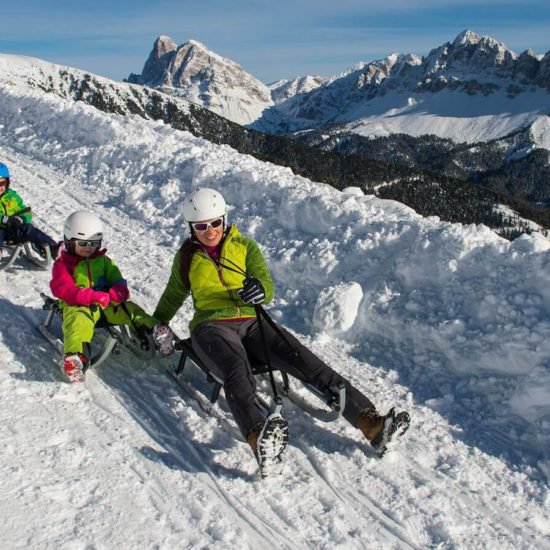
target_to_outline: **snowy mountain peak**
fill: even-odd
[[[479,42],[480,38],[476,33],[466,28],[465,30],[458,34],[454,40],[452,45],[456,47],[472,43],[475,44]]]
[[[329,80],[325,77],[307,75],[309,76],[298,76],[291,80],[281,80],[273,83],[269,86],[271,90],[273,100],[276,104],[286,100],[294,96],[307,93],[326,83]]]
[[[162,56],[171,51],[175,50],[177,47],[176,43],[169,37],[165,35],[160,35],[157,39],[154,44],[153,51],[152,53],[156,53],[158,58],[162,57]]]
[[[476,33],[467,29],[458,34],[453,43],[453,47],[458,47],[463,46],[469,44],[478,44],[481,39]]]
[[[437,72],[442,70],[451,71],[459,71],[465,74],[469,72],[480,73],[490,76],[509,77],[513,71],[514,63],[517,55],[507,49],[505,45],[488,36],[481,37],[470,30],[465,30],[457,36],[452,43],[447,43],[431,51],[427,57],[426,66],[427,72]]]
[[[272,105],[271,92],[267,86],[249,74],[238,64],[211,51],[203,44],[195,40],[190,40],[178,46],[167,36],[160,36],[156,41],[140,75],[130,74],[129,82],[168,90],[172,93],[209,109],[239,124],[247,124],[258,118],[263,110]]]
[[[275,132],[295,132],[312,129],[332,129],[340,133],[344,128],[354,133],[370,136],[404,133],[415,136],[431,134],[461,142],[484,141],[496,139],[529,125],[532,121],[548,112],[548,92],[550,88],[550,52],[541,59],[528,49],[519,56],[490,36],[481,36],[470,30],[463,30],[455,39],[432,50],[423,59],[411,53],[407,55],[392,53],[383,59],[357,65],[308,93],[292,97],[270,109],[254,126],[260,130]]]
[[[210,51],[202,42],[192,39],[190,39],[187,43],[188,45],[193,46],[206,50]]]
[[[517,57],[514,53],[508,50],[504,43],[498,41],[492,37],[488,36],[481,36],[470,30],[464,30],[456,37],[452,44],[453,48],[475,47],[502,52],[507,51],[514,57]]]

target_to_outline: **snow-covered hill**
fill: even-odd
[[[53,352],[33,327],[44,317],[38,292],[48,290],[49,274],[26,266],[0,275],[0,432],[4,457],[0,465],[2,541],[5,548],[195,548],[359,548],[550,548],[550,407],[550,241],[536,235],[506,242],[484,227],[454,225],[419,216],[403,205],[366,196],[354,188],[344,192],[294,176],[290,170],[268,164],[139,116],[103,113],[86,104],[28,87],[28,79],[3,79],[0,85],[0,160],[12,168],[12,184],[33,207],[37,225],[59,238],[66,214],[81,207],[95,210],[107,225],[106,245],[128,280],[135,300],[152,311],[169,275],[172,258],[185,233],[180,207],[183,196],[198,185],[218,188],[233,208],[229,219],[258,240],[271,266],[278,292],[270,313],[364,391],[384,410],[394,404],[409,409],[414,423],[398,449],[379,462],[356,431],[344,422],[323,425],[288,405],[291,438],[284,478],[261,482],[247,444],[236,442],[190,400],[181,397],[155,360],[145,365],[123,354],[112,357],[80,387],[68,385],[58,373]],[[191,307],[188,303],[172,323],[175,330],[184,337]]]

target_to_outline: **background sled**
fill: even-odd
[[[20,257],[28,260],[34,264],[44,269],[48,269],[52,263],[52,258],[49,245],[45,247],[45,256],[40,255],[33,247],[30,241],[23,242],[5,241],[1,248],[3,254],[0,260],[0,270],[8,270],[13,266]]]
[[[106,360],[114,350],[115,354],[119,345],[131,352],[134,356],[144,360],[153,358],[156,352],[152,337],[146,333],[138,334],[127,325],[112,325],[107,323],[102,319],[96,325],[97,329],[92,344],[92,354],[88,368],[97,367]],[[38,325],[37,329],[48,342],[61,356],[64,352],[62,339],[52,331],[52,323],[55,317],[62,319],[62,310],[56,300],[42,293],[40,293],[44,301],[43,309],[48,311],[45,322]]]

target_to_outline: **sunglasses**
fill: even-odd
[[[213,229],[215,229],[219,227],[223,224],[223,217],[208,222],[190,223],[195,231],[203,232],[207,230],[209,227]]]
[[[6,185],[8,184],[8,180],[6,179],[0,179],[0,186]]]
[[[81,247],[88,248],[99,248],[101,244],[101,240],[75,240],[76,244]]]

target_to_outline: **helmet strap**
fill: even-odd
[[[64,243],[66,251],[71,255],[75,255],[75,253],[74,242],[64,236]]]

